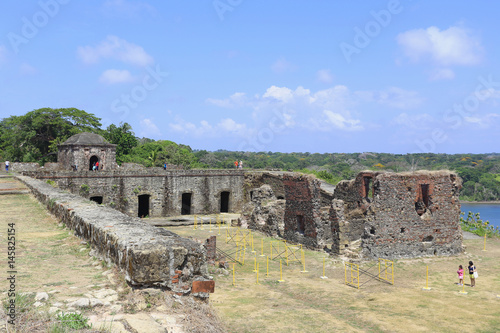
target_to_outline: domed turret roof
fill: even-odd
[[[67,139],[62,145],[112,145],[101,136],[97,134],[93,133],[86,132],[82,132],[74,135]]]

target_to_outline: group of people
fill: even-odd
[[[98,161],[94,163],[92,169],[94,171],[98,171],[99,169],[99,163]]]
[[[470,281],[470,285],[471,287],[475,287],[475,280],[478,276],[477,270],[472,261],[469,261],[468,271],[469,273]],[[459,265],[459,268],[457,272],[458,273],[459,281],[458,285],[463,287],[464,279],[464,270],[462,265]]]
[[[237,161],[234,162],[235,166],[235,168],[243,169],[242,168],[242,161],[240,160],[239,162]]]

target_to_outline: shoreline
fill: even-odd
[[[500,201],[464,201],[460,200],[460,204],[500,204]]]

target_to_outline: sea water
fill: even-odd
[[[489,221],[490,225],[492,225],[500,228],[500,204],[496,203],[461,203],[461,210],[465,213],[463,217],[466,218],[469,211],[476,213],[480,213],[480,218],[484,221]]]

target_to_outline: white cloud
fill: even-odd
[[[33,75],[37,73],[38,72],[36,68],[26,63],[22,63],[20,66],[20,74],[23,75]]]
[[[350,91],[345,85],[338,85],[314,92],[301,86],[294,90],[287,87],[281,87],[273,85],[267,89],[262,95],[257,94],[251,97],[241,92],[234,94],[228,98],[219,100],[207,99],[207,102],[220,107],[247,109],[252,112],[253,125],[243,125],[225,121],[213,126],[213,130],[222,130],[227,132],[231,127],[240,132],[253,133],[263,129],[270,129],[276,133],[292,129],[302,128],[311,131],[359,131],[376,125],[364,122],[362,112],[373,113],[374,107],[383,108],[410,109],[420,106],[424,99],[416,92],[405,90],[398,87],[391,87],[378,91]],[[177,123],[175,128],[178,130],[186,128],[191,125]],[[366,118],[373,119],[373,115],[368,113]],[[193,129],[199,126],[192,125]],[[236,103],[241,100],[245,102]]]
[[[333,76],[330,71],[329,69],[322,69],[317,72],[316,75],[318,81],[323,83],[330,84],[333,82]]]
[[[410,91],[397,87],[390,87],[386,89],[378,91],[364,91],[356,93],[361,97],[366,100],[378,103],[392,108],[401,109],[408,109],[415,108],[421,105],[424,100],[416,91]]]
[[[226,108],[231,108],[240,107],[246,104],[247,98],[245,93],[241,93],[237,92],[232,95],[228,98],[224,99],[216,99],[210,98],[206,99],[206,102],[213,105]]]
[[[241,137],[245,137],[251,133],[247,128],[246,124],[240,124],[230,118],[223,119],[213,126],[207,120],[202,120],[198,125],[187,121],[178,116],[175,117],[175,122],[169,124],[170,129],[173,131],[184,134],[188,134],[195,137],[222,137],[228,135]]]
[[[148,137],[157,137],[161,136],[161,132],[154,122],[150,119],[146,118],[142,120],[141,119],[140,124],[141,136]]]
[[[466,122],[472,125],[475,125],[481,128],[487,128],[493,126],[499,119],[500,121],[500,115],[495,113],[488,113],[490,114],[482,115],[477,115],[473,117],[471,116],[465,116],[464,118],[465,122]]]
[[[397,37],[397,41],[402,48],[405,55],[415,62],[430,61],[440,66],[463,65],[476,65],[481,61],[483,49],[478,38],[474,36],[467,30],[461,27],[454,26],[442,31],[436,27],[432,26],[426,29],[419,29],[411,30],[401,33]]]
[[[429,78],[431,81],[444,80],[454,79],[455,78],[455,74],[453,70],[446,68],[440,68],[442,69],[437,69],[431,72],[431,74]]]
[[[101,83],[109,84],[124,83],[133,81],[133,77],[129,71],[128,70],[124,70],[108,69],[102,73],[99,79]]]
[[[267,90],[263,96],[265,98],[273,98],[277,100],[285,103],[290,102],[293,100],[294,96],[292,90],[288,88],[284,87],[277,87],[273,85],[269,88]]]
[[[435,118],[427,113],[410,115],[406,113],[401,113],[390,122],[394,125],[402,126],[407,128],[418,129],[422,130],[425,129],[432,129],[435,123]]]
[[[274,72],[279,74],[295,70],[296,68],[297,67],[283,57],[282,57],[275,61],[271,67],[271,68]]]
[[[360,120],[350,119],[349,119],[338,113],[333,112],[328,110],[324,110],[323,113],[326,117],[328,123],[332,125],[336,128],[338,129],[349,130],[359,130],[363,128],[360,124]]]
[[[83,62],[87,64],[93,64],[97,63],[102,59],[112,59],[120,61],[124,63],[140,66],[144,66],[152,64],[154,60],[151,56],[146,53],[142,47],[129,42],[116,36],[112,36],[110,35],[96,46],[82,46],[78,47],[77,52],[78,55]]]

